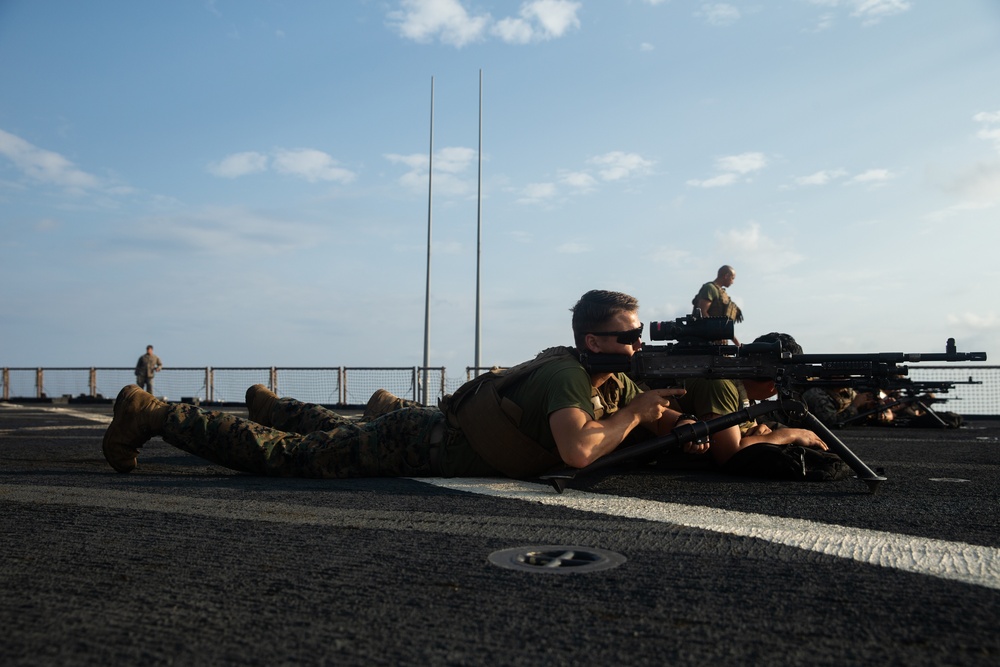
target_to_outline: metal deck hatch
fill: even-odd
[[[611,569],[626,562],[626,558],[620,554],[606,550],[589,547],[561,545],[542,545],[521,547],[497,551],[490,554],[489,561],[500,567],[523,571],[552,574],[569,574],[586,573]]]

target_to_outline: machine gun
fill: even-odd
[[[777,391],[777,399],[763,402],[742,411],[704,422],[678,427],[670,435],[613,451],[584,468],[563,467],[542,476],[560,492],[577,476],[608,466],[636,460],[696,439],[765,414],[778,411],[799,415],[805,427],[816,433],[830,449],[848,464],[873,494],[884,477],[874,472],[794,397],[796,390],[809,385],[843,386],[852,382],[884,382],[907,375],[908,368],[900,363],[928,361],[986,361],[986,352],[958,353],[954,339],[948,339],[944,353],[795,354],[784,349],[780,343],[756,343],[739,346],[712,343],[733,337],[733,321],[726,318],[705,318],[695,314],[672,321],[651,323],[650,338],[655,341],[674,340],[678,342],[664,345],[647,345],[632,355],[581,353],[580,360],[589,373],[626,372],[635,381],[650,388],[677,387],[692,378],[773,380]]]
[[[939,414],[932,409],[931,404],[948,401],[950,397],[938,395],[947,393],[956,385],[980,385],[983,381],[974,381],[971,376],[965,381],[932,380],[924,381],[913,380],[907,377],[901,377],[870,387],[855,387],[859,391],[867,391],[873,394],[876,406],[840,421],[839,426],[845,426],[862,422],[873,415],[898,408],[916,407],[920,409],[942,428],[949,428],[955,426],[945,421]],[[890,402],[881,402],[883,396],[891,398]]]

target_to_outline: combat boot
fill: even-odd
[[[113,411],[113,419],[104,436],[102,449],[106,459],[115,470],[121,473],[128,473],[137,466],[138,449],[153,436],[161,434],[166,420],[168,404],[155,398],[135,384],[124,387],[115,400]]]
[[[257,384],[248,388],[245,397],[245,402],[247,407],[250,420],[267,427],[272,426],[272,410],[279,397],[262,384]]]

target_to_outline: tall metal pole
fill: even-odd
[[[430,129],[430,139],[428,185],[428,208],[427,241],[426,284],[425,303],[424,344],[422,382],[422,401],[425,406],[429,404],[429,351],[431,264],[432,218],[432,182],[433,160],[434,130],[434,76],[431,80]]]
[[[482,139],[483,97],[483,72],[480,68],[479,95],[479,129],[478,182],[477,213],[477,245],[476,268],[476,297],[475,320],[475,347],[474,364],[476,369],[475,374],[479,374],[481,366],[481,302],[480,298],[481,286],[481,257],[482,215]]]

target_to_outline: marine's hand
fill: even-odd
[[[650,424],[656,422],[670,407],[670,397],[684,395],[685,389],[652,389],[641,393],[628,404],[627,408],[633,411],[641,423]]]
[[[746,436],[759,435],[768,435],[773,431],[765,424],[756,424],[746,431]]]
[[[696,441],[685,443],[682,447],[683,452],[690,454],[701,454],[708,451],[710,447],[710,443],[707,441]]]
[[[689,454],[701,454],[709,450],[710,444],[710,440],[707,437],[682,444],[682,452]],[[683,416],[676,421],[674,427],[696,423],[696,420],[694,420]]]
[[[791,440],[786,444],[793,444],[808,447],[814,447],[823,450],[828,450],[827,446],[817,434],[810,430],[806,429],[789,428],[787,429],[780,429],[779,432],[791,437]]]

